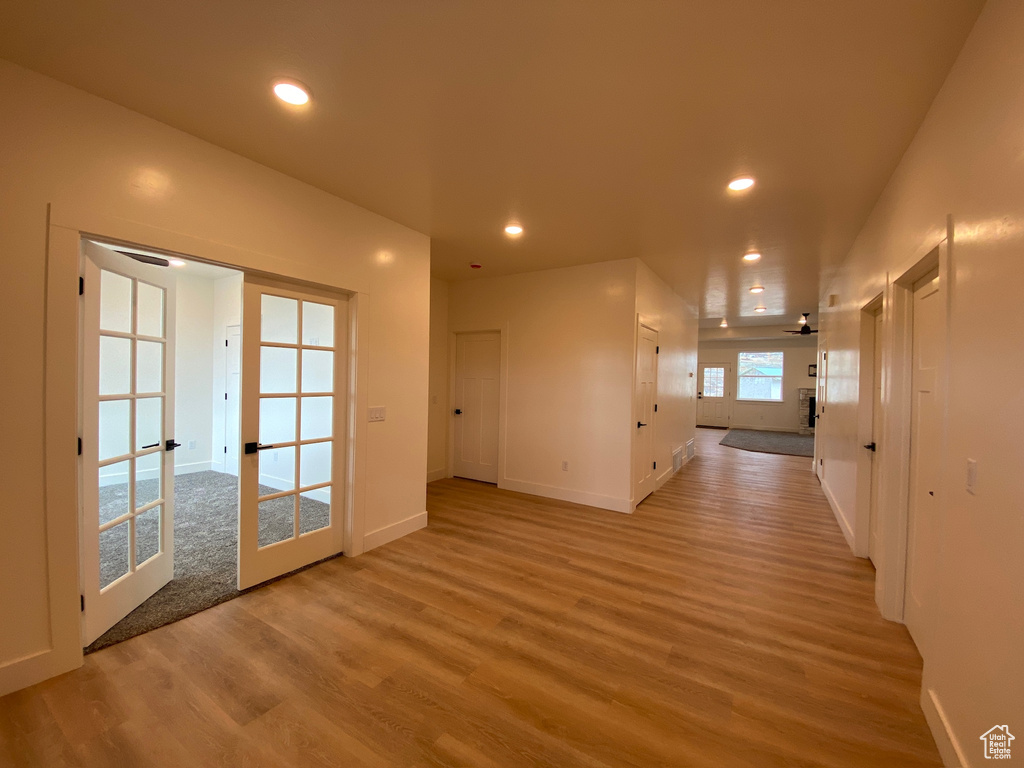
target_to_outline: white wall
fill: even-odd
[[[682,447],[684,463],[686,459],[685,445],[695,436],[697,340],[698,334],[697,311],[675,292],[643,262],[634,259],[637,271],[636,292],[636,311],[643,323],[658,330],[659,343],[657,394],[658,411],[655,418],[655,460],[658,466],[657,477],[659,483],[664,482],[673,473],[672,453]]]
[[[448,333],[448,282],[432,277],[430,284],[430,344],[428,446],[427,483],[447,476],[449,408]]]
[[[727,389],[731,395],[731,428],[795,432],[800,428],[798,389],[803,388],[815,388],[817,380],[807,375],[809,365],[816,364],[817,348],[816,338],[805,339],[781,336],[776,340],[755,339],[743,341],[737,340],[701,340],[698,345],[698,363],[728,363],[732,365],[731,380]],[[734,400],[737,389],[738,355],[744,351],[780,351],[784,353],[783,377],[783,402],[760,403]]]
[[[175,411],[174,438],[180,445],[174,452],[176,475],[207,470],[211,468],[212,448],[213,386],[214,288],[212,280],[186,275],[179,269],[175,275],[176,304],[175,327]],[[196,449],[190,449],[190,441],[195,441]]]
[[[858,390],[860,310],[913,263],[919,251],[945,236],[947,213],[953,222],[948,409],[948,444],[942,456],[944,484],[939,491],[944,510],[939,521],[941,546],[938,584],[927,619],[930,629],[924,660],[923,705],[948,765],[958,760],[957,747],[966,765],[984,765],[979,736],[995,724],[1016,723],[1019,744],[1024,720],[1024,459],[1021,427],[1024,423],[1024,356],[1021,352],[1024,323],[1020,311],[1019,280],[1024,249],[1024,163],[1024,4],[1007,0],[990,0],[920,129],[841,267],[831,270],[822,294],[838,296],[835,309],[822,305],[821,334],[829,349],[829,409],[819,424],[819,452],[825,463],[824,485],[845,515],[856,517],[858,454],[865,435],[858,434],[857,403],[872,396]],[[965,492],[966,459],[979,462],[976,494]],[[949,727],[952,743],[946,740],[940,709]]]
[[[229,383],[227,375],[225,336],[229,326],[240,325],[243,278],[242,274],[238,274],[213,280],[212,361],[212,390],[211,443],[213,447],[211,469],[220,472],[226,472],[224,447],[231,439],[237,444],[240,438],[237,431],[230,435],[226,434],[225,421],[229,404],[224,395],[230,386],[235,387],[231,404],[236,413],[233,422],[236,426],[240,423],[237,412],[240,406],[239,379]]]
[[[18,405],[0,410],[0,466],[4,468],[5,503],[0,508],[0,602],[0,694],[80,664],[75,440],[77,389],[73,373],[77,347],[77,258],[66,256],[80,231],[184,253],[219,262],[357,292],[361,312],[358,398],[387,407],[388,421],[370,424],[357,420],[354,552],[425,525],[429,282],[429,238],[309,186],[116,105],[5,62],[0,62],[0,277],[5,299],[0,304],[0,361],[18,361],[18,376],[0,376],[0,401]]]
[[[624,511],[630,508],[630,456],[636,266],[632,259],[568,268],[450,284],[449,292],[449,332],[501,330],[505,416],[499,458],[499,487]],[[569,471],[561,470],[562,462],[569,461]]]

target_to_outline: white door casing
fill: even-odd
[[[926,617],[938,555],[938,499],[936,494],[940,486],[940,453],[942,441],[942,416],[937,392],[939,368],[942,360],[944,341],[944,311],[937,272],[931,273],[914,284],[912,325],[911,422],[906,571],[904,606],[904,621],[922,653],[927,636]]]
[[[349,506],[346,477],[349,425],[349,313],[347,297],[336,293],[296,287],[245,274],[242,317],[241,434],[245,449],[240,459],[239,588],[244,589],[341,552]]]
[[[878,541],[880,526],[879,516],[882,508],[880,499],[882,452],[882,334],[882,312],[880,308],[875,313],[873,320],[873,339],[872,400],[872,424],[871,441],[875,446],[875,450],[871,453],[870,462],[869,531],[869,558],[877,564],[876,559],[880,550]]]
[[[174,554],[173,525],[174,462],[173,458],[175,293],[173,276],[169,268],[145,264],[83,239],[82,399],[81,512],[81,587],[83,598],[82,643],[87,646],[172,579]]]
[[[235,476],[239,475],[240,427],[241,332],[241,325],[231,325],[226,328],[225,383],[224,472]]]
[[[634,394],[634,405],[635,429],[633,447],[633,502],[636,506],[655,489],[657,479],[654,469],[655,454],[654,447],[654,437],[656,425],[658,332],[640,323],[638,328]]]
[[[728,427],[731,419],[732,386],[731,363],[699,363],[697,424],[701,426],[716,427]]]
[[[453,410],[454,439],[453,476],[493,483],[498,483],[500,358],[500,333],[496,332],[457,333]]]

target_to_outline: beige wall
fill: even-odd
[[[735,396],[738,371],[738,354],[742,351],[784,351],[783,390],[783,403],[732,402],[730,427],[738,428],[796,432],[801,425],[798,416],[799,403],[798,390],[802,388],[815,388],[817,379],[807,376],[808,365],[816,364],[817,350],[816,338],[801,339],[781,336],[776,340],[761,339],[744,341],[711,340],[698,342],[698,362],[703,363],[731,363],[732,369],[729,391]]]
[[[429,398],[427,482],[447,477],[449,408],[448,333],[448,282],[433,277],[430,282],[430,323]]]
[[[636,292],[636,311],[643,323],[658,330],[658,343],[661,349],[658,356],[657,411],[654,444],[658,479],[661,483],[672,474],[672,453],[682,447],[685,461],[685,445],[695,435],[696,375],[697,341],[698,327],[696,310],[677,294],[643,262],[634,259],[637,271]]]
[[[979,736],[996,724],[1024,724],[1024,443],[1020,438],[1024,417],[1024,323],[1020,311],[1019,281],[1024,255],[1024,4],[1007,0],[990,0],[918,133],[869,218],[848,257],[823,286],[823,295],[837,295],[837,307],[822,306],[821,336],[829,351],[829,410],[819,431],[819,452],[825,463],[824,486],[856,530],[858,453],[866,435],[858,433],[857,400],[871,395],[858,389],[860,311],[929,246],[945,236],[947,214],[952,216],[948,415],[948,440],[942,455],[944,514],[939,521],[940,567],[928,619],[931,637],[924,660],[924,706],[947,760],[957,759],[942,733],[940,707],[966,765],[984,765]],[[964,489],[967,458],[978,461],[978,485],[974,496]]]
[[[372,404],[387,406],[387,422],[359,425],[357,487],[361,489],[363,532],[377,544],[426,520],[423,472],[426,465],[429,280],[429,238],[271,170],[103,100],[4,62],[0,64],[0,281],[4,294],[0,307],[0,359],[3,363],[0,456],[5,496],[0,512],[0,694],[80,662],[75,493],[75,318],[77,314],[77,264],[55,259],[54,237],[65,243],[79,229],[356,292],[365,311],[361,335],[362,389]],[[72,332],[46,335],[46,322]],[[44,381],[51,390],[44,414]],[[44,369],[44,349],[51,356],[52,366]],[[46,433],[59,437],[47,445]]]
[[[696,314],[666,284],[637,259],[625,260],[451,284],[448,293],[448,333],[488,330],[502,331],[504,400],[498,486],[619,511],[632,511],[631,453],[633,436],[632,403],[637,313],[659,331],[659,416],[655,450],[662,480],[671,473],[671,452],[693,437],[695,389],[688,372],[694,370],[696,355]],[[442,420],[431,426],[432,442],[439,444],[450,420],[446,408]],[[431,371],[448,370],[447,354],[443,363],[432,356]],[[562,462],[569,461],[569,471],[561,470]]]

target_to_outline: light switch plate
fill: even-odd
[[[385,421],[386,413],[386,408],[381,406],[379,407],[369,407],[369,422],[381,422]]]

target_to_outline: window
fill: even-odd
[[[737,399],[782,402],[783,352],[740,352],[739,357]]]
[[[708,397],[724,397],[724,385],[725,369],[722,367],[704,367],[703,396]]]

